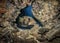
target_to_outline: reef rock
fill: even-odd
[[[59,40],[60,40],[59,38],[57,38],[55,37],[60,35],[57,33],[60,33],[59,31],[60,29],[60,11],[59,13],[60,9],[60,1],[58,0],[32,0],[30,1],[32,5],[33,9],[32,10],[34,17],[38,20],[43,24],[43,27],[41,27],[37,24],[36,23],[33,18],[25,16],[21,18],[20,16],[19,23],[19,24],[23,26],[34,25],[31,29],[22,29],[18,27],[17,28],[16,19],[19,15],[21,13],[20,10],[24,8],[25,6],[26,8],[26,3],[28,3],[28,0],[8,0],[10,1],[7,0],[6,9],[7,10],[5,13],[5,9],[4,7],[4,11],[3,10],[1,9],[0,8],[1,12],[2,12],[3,11],[3,12],[4,13],[0,13],[0,41],[1,39],[0,43],[50,43],[49,41],[54,38],[56,38],[52,41],[51,42],[52,43],[54,43],[56,39],[56,42],[57,43],[60,43],[60,42]],[[57,41],[59,41],[59,42],[58,42]]]

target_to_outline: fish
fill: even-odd
[[[37,22],[35,23],[39,24],[39,26],[43,27],[43,24],[38,20],[34,17],[32,10],[32,6],[30,5],[27,6],[19,11],[21,12],[16,20],[18,23],[19,17],[27,16],[32,18]]]

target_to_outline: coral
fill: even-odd
[[[56,38],[56,36],[59,36],[60,31],[59,33],[60,27],[60,14],[59,9],[60,11],[60,5],[59,0],[33,0],[29,1],[32,2],[29,4],[32,4],[33,9],[32,10],[34,17],[43,24],[43,27],[41,27],[37,24],[33,18],[25,16],[24,17],[20,17],[19,20],[19,25],[25,26],[24,27],[29,25],[33,25],[34,26],[30,29],[22,29],[18,27],[17,26],[16,19],[19,15],[21,13],[20,10],[24,8],[25,6],[26,8],[26,2],[27,4],[29,0],[10,0],[6,2],[6,11],[7,9],[6,13],[4,10],[1,9],[1,12],[3,11],[3,13],[4,14],[0,13],[0,41],[1,39],[0,43],[55,43],[53,42],[58,43],[60,43],[59,39],[60,40],[59,38]],[[55,38],[53,41],[49,42],[51,39],[52,39]]]

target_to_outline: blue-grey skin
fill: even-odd
[[[35,18],[32,12],[32,5],[29,5],[24,8],[20,10],[21,14],[19,14],[19,16],[16,20],[18,24],[19,17],[27,16],[31,17],[35,20],[38,25],[39,23],[39,26],[43,27],[42,23]],[[28,27],[29,27],[29,26],[28,25]],[[24,26],[24,28],[25,28],[25,27]],[[27,27],[26,26],[26,28],[27,28]]]

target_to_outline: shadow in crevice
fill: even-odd
[[[30,5],[28,6],[27,6],[19,11],[22,13],[19,14],[16,20],[17,26],[20,28],[24,28],[22,29],[27,28],[32,28],[34,26],[30,25],[29,25],[26,27],[19,26],[19,17],[27,16],[33,18],[39,26],[43,27],[43,25],[40,21],[35,18],[32,12],[32,6]]]

